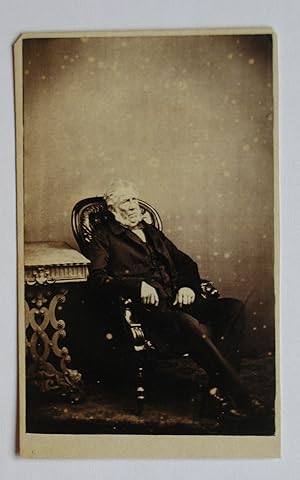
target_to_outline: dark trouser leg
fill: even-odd
[[[210,378],[210,385],[223,387],[238,399],[248,396],[248,392],[242,383],[236,370],[239,366],[239,351],[241,336],[243,329],[243,306],[240,301],[229,299],[199,301],[183,310],[177,309],[152,309],[151,312],[146,312],[145,321],[145,326],[163,336],[171,346],[178,345],[178,338],[191,355],[207,372]]]
[[[248,392],[241,381],[237,372],[213,341],[210,336],[207,326],[199,323],[197,319],[186,313],[182,312],[176,314],[188,344],[190,353],[193,359],[199,363],[208,373],[210,379],[209,383],[211,387],[214,386],[222,387],[225,389],[237,399],[242,399],[248,396]]]
[[[215,299],[201,300],[197,299],[191,306],[184,308],[184,311],[198,320],[200,324],[205,324],[211,338],[220,351],[232,365],[236,371],[239,371],[241,358],[240,353],[242,339],[245,326],[245,319],[244,304],[238,300],[229,298]]]

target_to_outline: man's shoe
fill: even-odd
[[[262,416],[266,414],[266,408],[264,404],[259,400],[255,398],[250,398],[244,407],[244,410],[248,417],[255,417]]]
[[[245,412],[237,406],[232,397],[225,393],[220,391],[218,387],[214,387],[209,390],[207,397],[206,410],[209,415],[214,417],[221,421],[225,419],[227,420],[231,419],[242,419],[246,418]]]
[[[239,421],[260,417],[266,414],[265,406],[257,399],[246,397],[235,399],[230,395],[221,391],[219,388],[215,387],[210,389],[206,396],[202,411],[202,416],[206,415],[210,418],[214,418],[221,422],[234,421],[234,420]]]

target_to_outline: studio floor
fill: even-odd
[[[89,434],[145,434],[230,435],[274,435],[274,418],[275,376],[273,355],[269,352],[256,357],[244,358],[242,362],[241,375],[252,394],[263,402],[266,408],[262,417],[228,418],[218,419],[215,412],[201,408],[193,393],[197,376],[190,375],[191,366],[186,358],[183,366],[176,361],[166,362],[158,369],[155,375],[146,379],[146,398],[142,414],[138,415],[136,411],[135,392],[132,384],[124,379],[120,381],[103,382],[100,378],[84,383],[84,395],[79,403],[72,403],[63,399],[27,396],[27,432],[34,433]]]

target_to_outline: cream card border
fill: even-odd
[[[179,30],[117,31],[91,32],[79,31],[75,32],[25,33],[18,38],[14,46],[15,92],[17,170],[17,223],[18,267],[18,305],[19,409],[19,452],[21,456],[31,458],[196,458],[276,458],[280,456],[280,395],[279,312],[279,170],[278,147],[278,84],[277,37],[271,28],[221,28],[223,29]],[[23,111],[22,50],[23,40],[34,38],[101,37],[121,36],[220,35],[241,35],[243,34],[271,34],[273,39],[273,76],[274,122],[273,138],[274,146],[274,186],[275,252],[274,275],[275,279],[276,357],[276,379],[275,424],[276,432],[274,436],[206,436],[130,435],[78,435],[32,434],[26,433],[25,422],[25,353],[24,286],[24,213],[23,198],[24,194],[23,173]]]

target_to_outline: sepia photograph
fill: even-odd
[[[248,30],[115,32],[23,34],[15,44],[15,59],[18,197],[19,312],[19,382],[20,436],[24,446],[33,438],[63,439],[72,435],[72,441],[97,438],[141,442],[180,442],[189,439],[202,442],[257,441],[257,453],[263,440],[279,440],[278,309],[278,247],[276,101],[277,76],[275,38],[272,30]],[[273,443],[274,456],[278,453],[278,443]]]

